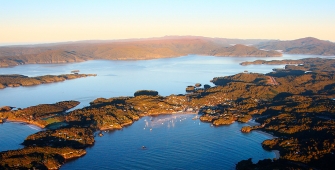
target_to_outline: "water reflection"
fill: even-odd
[[[154,117],[150,117],[150,119],[145,118],[144,121],[144,130],[148,130],[152,131],[155,127],[156,128],[164,126],[168,128],[174,128],[176,124],[176,123],[180,123],[185,120],[190,116],[185,114],[181,114],[175,115],[175,114],[173,115],[162,115]]]

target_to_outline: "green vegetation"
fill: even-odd
[[[49,130],[38,132],[34,134],[27,137],[23,143],[23,145],[28,146],[37,146],[42,147],[46,146],[55,147],[70,147],[76,149],[80,149],[93,145],[94,141],[93,133],[92,129],[87,128],[65,127],[66,128],[61,128],[53,130]]]
[[[158,94],[158,92],[153,90],[138,90],[140,91],[136,91],[134,94],[135,98],[137,96],[145,95],[152,96],[157,96]]]
[[[36,125],[43,128],[48,125],[53,123],[62,121],[61,117],[57,117],[58,115],[62,115],[65,111],[70,109],[78,105],[80,103],[77,101],[63,101],[53,104],[41,104],[36,106],[32,106],[27,108],[15,110],[4,111],[0,111],[0,119],[4,119],[10,121],[17,121],[24,122]]]

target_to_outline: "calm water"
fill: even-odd
[[[263,134],[256,133],[244,134],[240,133],[240,128],[245,125],[237,123],[229,126],[215,127],[191,119],[193,115],[180,115],[181,117],[168,116],[156,117],[151,121],[149,117],[143,118],[123,130],[107,133],[102,137],[97,137],[94,147],[87,149],[87,155],[63,166],[62,169],[219,169],[234,169],[236,163],[240,160],[252,157],[256,160],[275,157],[274,153],[262,150],[260,143],[268,137]],[[279,68],[283,65],[272,65],[242,66],[238,63],[245,61],[252,61],[258,59],[272,60],[277,59],[297,59],[317,56],[295,55],[286,55],[282,57],[266,58],[245,58],[201,56],[191,55],[186,57],[138,61],[107,61],[103,60],[66,64],[44,64],[24,65],[11,68],[0,68],[0,74],[21,74],[29,76],[37,76],[49,74],[56,75],[69,73],[73,70],[80,70],[80,73],[93,73],[99,76],[83,78],[56,83],[27,87],[7,88],[0,90],[0,106],[8,105],[21,108],[44,103],[53,103],[64,100],[77,100],[82,103],[77,107],[87,106],[93,100],[100,97],[132,96],[135,91],[141,89],[157,90],[162,96],[185,93],[186,86],[197,83],[214,85],[209,82],[213,77],[231,75],[247,70],[251,72],[266,73],[271,71],[274,67]],[[0,151],[19,148],[25,137],[40,130],[36,127],[15,123],[0,124]],[[146,150],[141,149],[142,145],[148,146]]]
[[[72,162],[66,164],[60,169],[159,169],[234,169],[235,165],[238,161],[252,157],[254,161],[266,158],[275,158],[274,152],[268,152],[263,150],[260,143],[270,137],[254,132],[247,134],[240,133],[240,128],[245,125],[236,123],[229,126],[213,127],[209,124],[200,122],[200,120],[191,120],[195,115],[164,115],[155,117],[151,121],[149,117],[145,117],[136,122],[132,125],[119,131],[110,132],[104,133],[104,137],[96,137],[96,144],[91,148],[87,149],[87,155]],[[145,146],[147,149],[143,150],[141,146]]]
[[[185,93],[186,86],[198,83],[214,85],[209,82],[214,77],[231,75],[247,70],[251,72],[266,73],[271,71],[275,67],[282,67],[284,66],[258,65],[242,66],[238,63],[245,61],[252,61],[258,59],[272,60],[277,59],[296,59],[310,57],[314,56],[298,55],[285,55],[282,57],[260,58],[250,57],[227,57],[197,56],[192,55],[183,57],[164,59],[133,61],[111,61],[99,60],[67,64],[40,64],[24,65],[11,68],[0,68],[0,74],[21,74],[29,76],[38,76],[50,74],[52,75],[67,74],[74,70],[80,70],[80,73],[93,73],[99,76],[83,78],[61,82],[28,87],[23,87],[7,88],[0,90],[0,105],[7,105],[22,108],[43,103],[53,103],[64,100],[76,100],[82,102],[79,107],[86,106],[93,100],[99,97],[103,97],[107,98],[119,96],[132,96],[135,91],[142,89],[156,90],[163,96],[175,94]]]
[[[19,149],[24,147],[21,145],[20,145],[24,140],[25,138],[31,134],[35,133],[41,130],[40,128],[32,125],[23,124],[23,123],[12,122],[10,123],[6,123],[0,124],[0,152],[2,151]]]

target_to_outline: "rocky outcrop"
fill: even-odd
[[[252,131],[252,127],[248,126],[245,126],[241,128],[241,132],[248,133]]]
[[[0,112],[10,111],[14,108],[13,107],[7,106],[2,106],[4,107],[0,107]]]
[[[74,151],[66,152],[61,154],[63,158],[67,160],[76,158],[84,156],[86,154],[86,150],[82,149],[78,149],[80,150],[77,150],[73,152]]]
[[[233,117],[228,117],[230,118],[220,118],[213,121],[213,125],[217,126],[222,125],[229,125],[235,122],[235,121]]]

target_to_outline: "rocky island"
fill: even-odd
[[[216,86],[212,87],[199,84],[187,86],[188,90],[193,86],[192,90],[186,94],[165,96],[160,96],[156,90],[144,90],[135,92],[134,96],[106,98],[98,98],[91,102],[89,106],[64,113],[68,109],[79,103],[75,101],[65,101],[48,105],[41,105],[18,110],[1,109],[1,118],[5,120],[10,118],[17,121],[28,120],[32,123],[37,122],[44,125],[46,130],[30,135],[23,142],[24,148],[20,150],[0,152],[0,167],[5,169],[16,168],[52,168],[61,166],[67,159],[77,157],[85,154],[85,148],[94,144],[94,137],[96,131],[119,129],[131,124],[142,116],[191,112],[200,114],[200,120],[217,126],[230,124],[236,121],[241,122],[247,122],[253,118],[259,125],[242,127],[241,131],[247,133],[256,129],[273,134],[278,138],[264,141],[262,145],[264,149],[280,151],[280,158],[276,160],[263,160],[254,165],[250,159],[242,161],[237,164],[237,169],[273,169],[277,168],[286,169],[307,169],[311,168],[332,169],[333,164],[324,164],[335,159],[333,154],[335,150],[334,140],[335,136],[334,126],[335,96],[335,60],[315,58],[299,60],[300,65],[289,65],[282,69],[267,74],[249,73],[240,73],[235,75],[222,77],[215,77],[212,81]],[[35,149],[34,155],[30,153]]]

